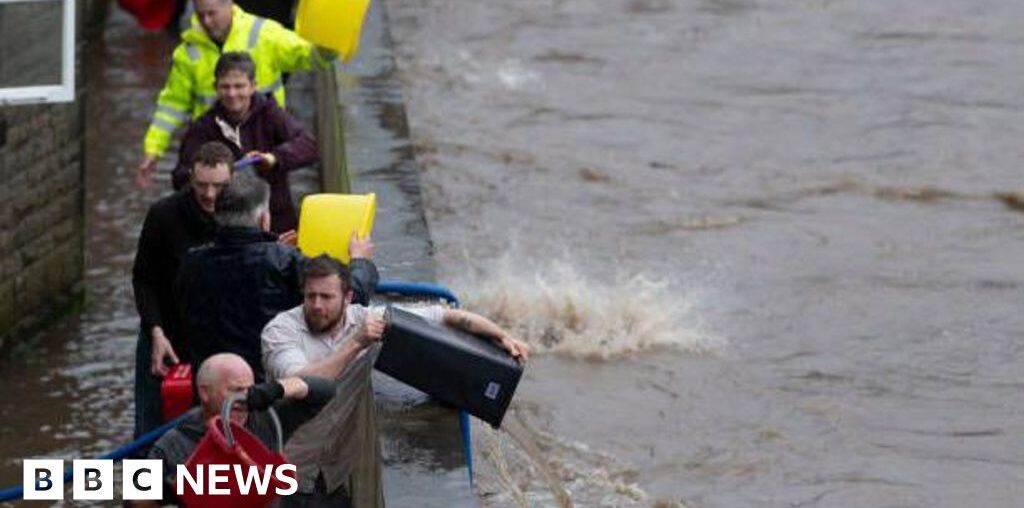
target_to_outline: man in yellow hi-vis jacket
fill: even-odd
[[[148,186],[158,158],[165,152],[175,131],[190,118],[197,118],[210,108],[216,100],[214,85],[214,68],[221,53],[227,51],[242,51],[250,54],[256,64],[255,80],[259,91],[272,94],[283,108],[285,101],[282,73],[309,69],[314,64],[323,65],[334,55],[322,54],[316,47],[274,21],[250,15],[235,5],[232,0],[194,0],[195,12],[191,27],[181,34],[182,41],[173,53],[171,69],[165,85],[158,96],[156,110],[144,140],[144,160],[137,169],[136,182],[143,187]]]

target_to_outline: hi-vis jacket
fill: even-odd
[[[213,105],[216,99],[214,83],[214,69],[222,52],[233,51],[249,52],[255,63],[255,77],[257,89],[264,93],[272,93],[283,108],[285,100],[282,73],[309,69],[313,64],[324,65],[327,61],[313,45],[274,21],[254,16],[234,5],[231,29],[221,48],[205,32],[194,15],[191,27],[182,33],[182,41],[173,52],[172,66],[165,85],[158,96],[156,110],[144,140],[144,150],[147,155],[161,156],[167,148],[172,135],[187,119],[199,117]]]

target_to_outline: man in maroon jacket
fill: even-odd
[[[211,109],[192,124],[182,142],[177,166],[173,172],[173,183],[176,190],[188,183],[188,173],[195,153],[202,144],[209,141],[221,141],[231,148],[237,158],[254,157],[259,161],[254,164],[258,176],[269,183],[271,190],[271,231],[280,234],[297,228],[297,213],[291,198],[288,177],[289,171],[318,162],[319,158],[315,140],[300,124],[297,120],[278,106],[272,97],[257,92],[254,79],[255,67],[250,55],[239,52],[225,52],[219,59],[215,69],[215,85],[217,101]]]

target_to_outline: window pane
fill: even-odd
[[[63,3],[59,1],[33,1],[31,2],[0,2],[0,75],[0,88],[11,87],[49,85],[61,85],[62,65],[62,17]]]

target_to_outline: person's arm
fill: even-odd
[[[315,139],[301,124],[298,120],[281,108],[272,105],[271,118],[277,144],[271,151],[275,165],[274,169],[282,171],[290,171],[311,165],[319,161],[319,153]]]
[[[299,331],[290,323],[291,319],[287,313],[281,313],[266,325],[261,333],[261,345],[263,366],[268,379],[280,379],[296,375],[308,362],[305,354],[300,345]]]
[[[350,258],[349,268],[353,294],[353,302],[362,305],[369,305],[370,300],[373,296],[379,279],[379,274],[376,266],[370,259],[373,255],[375,247],[370,237],[360,238],[353,232],[349,245]]]
[[[443,324],[476,335],[491,338],[505,349],[514,357],[524,361],[528,359],[529,353],[529,346],[525,343],[514,338],[499,326],[487,318],[471,312],[459,309],[445,309],[442,318]]]
[[[381,339],[384,331],[384,322],[379,310],[367,310],[367,314],[362,327],[354,339],[347,342],[339,349],[319,360],[309,363],[296,371],[296,375],[302,375],[322,377],[330,379],[337,379],[362,351]]]
[[[155,326],[161,326],[163,319],[159,305],[159,292],[157,286],[161,273],[161,267],[157,260],[162,255],[167,255],[169,247],[164,241],[162,222],[159,216],[159,211],[154,205],[149,210],[144,219],[138,242],[133,268],[132,282],[136,308],[141,320],[142,329],[149,330]]]
[[[365,347],[361,341],[354,340],[346,343],[339,349],[333,352],[329,355],[317,361],[312,362],[301,368],[296,371],[297,374],[337,378]]]
[[[278,415],[282,430],[282,437],[285,442],[298,427],[316,415],[330,400],[335,394],[337,387],[332,381],[318,377],[306,376],[292,377],[279,380],[273,384],[281,387],[280,395],[272,404]],[[272,391],[277,392],[277,387],[270,387]]]
[[[159,210],[154,207],[147,213],[140,236],[133,271],[133,285],[136,307],[140,316],[141,326],[152,343],[150,365],[150,372],[156,376],[162,376],[167,374],[166,360],[178,364],[179,360],[163,328],[163,317],[160,310],[158,282],[162,269],[158,260],[162,256],[168,255],[170,247],[164,242],[165,232],[159,214]]]
[[[277,66],[281,72],[293,72],[313,69],[314,64],[325,69],[329,61],[313,44],[300,37],[294,32],[271,20],[267,20],[261,30],[260,38],[262,43],[269,44]]]
[[[148,186],[156,166],[156,162],[166,150],[175,131],[191,117],[194,85],[193,66],[185,44],[180,44],[173,53],[172,64],[167,80],[157,99],[157,105],[144,139],[144,160],[137,169],[136,179],[140,186]]]

